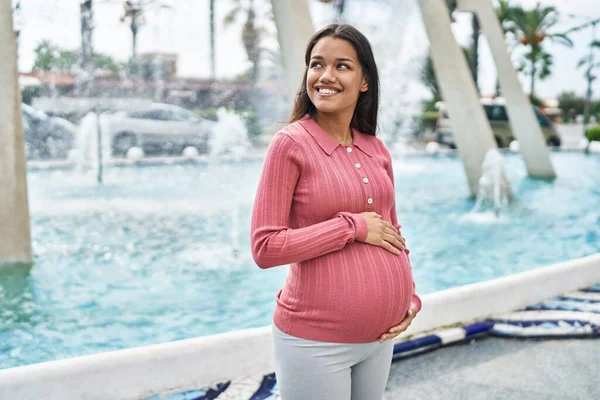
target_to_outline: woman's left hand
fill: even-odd
[[[417,307],[413,302],[411,305],[404,318],[399,325],[393,327],[387,332],[381,335],[379,342],[382,343],[390,339],[394,338],[403,332],[408,328],[418,312]]]

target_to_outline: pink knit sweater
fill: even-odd
[[[416,294],[407,250],[397,256],[378,246],[363,243],[367,235],[366,221],[359,213],[367,211],[375,211],[399,229],[395,207],[394,183],[391,156],[379,138],[353,131],[353,144],[345,147],[327,134],[308,114],[300,121],[290,124],[275,136],[269,148],[258,187],[252,216],[251,239],[253,257],[260,268],[291,264],[286,283],[277,295],[274,322],[279,329],[293,336],[318,341],[344,343],[364,343],[378,340],[380,335],[399,323],[404,317],[412,301],[420,310],[421,302]]]

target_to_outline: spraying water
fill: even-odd
[[[108,122],[104,116],[91,111],[81,119],[76,139],[76,157],[77,163],[81,168],[92,169],[96,171],[100,168],[100,163],[102,160],[106,161],[111,158],[110,141],[107,137],[102,137],[100,141],[98,136],[108,132]],[[99,152],[99,146],[101,146],[101,152]]]
[[[240,158],[247,153],[251,146],[248,136],[247,129],[243,119],[233,111],[229,111],[222,107],[217,110],[218,122],[214,129],[209,143],[210,151],[210,155],[213,157],[225,156],[229,155],[235,158]]]
[[[487,152],[482,165],[482,175],[479,181],[479,188],[476,203],[472,212],[486,211],[491,209],[497,217],[500,215],[501,211],[508,203],[510,192],[509,188],[504,177],[502,156],[497,148],[490,148]]]
[[[343,19],[356,27],[367,36],[372,46],[378,66],[380,78],[380,88],[379,135],[392,151],[401,152],[408,151],[407,141],[413,133],[420,129],[415,116],[420,116],[422,109],[421,102],[428,94],[421,84],[418,77],[427,54],[428,40],[422,21],[418,13],[418,3],[414,0],[385,1],[379,0],[368,0],[364,1],[346,1]],[[338,21],[335,16],[330,22]]]

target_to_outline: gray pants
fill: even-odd
[[[294,337],[283,332],[272,324],[275,355],[275,372],[281,400],[382,400],[390,369],[393,350],[393,341],[389,340],[383,343],[376,342],[355,344],[320,342]]]

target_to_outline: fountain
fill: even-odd
[[[112,156],[110,145],[110,141],[108,137],[103,136],[103,132],[108,132],[107,128],[108,120],[104,118],[102,113],[94,111],[89,111],[81,120],[78,129],[76,140],[76,162],[81,168],[97,170],[101,168],[103,163],[110,160]],[[101,151],[98,150],[101,146]]]
[[[500,216],[502,209],[506,206],[511,195],[509,187],[506,184],[506,179],[504,178],[503,161],[502,156],[497,148],[493,148],[487,151],[482,167],[483,172],[479,182],[479,190],[477,194],[477,198],[476,203],[472,211],[475,212],[483,212],[489,209],[493,210],[495,217]]]
[[[408,148],[407,142],[419,128],[413,121],[421,116],[424,93],[418,77],[427,53],[427,46],[414,46],[414,43],[427,43],[427,37],[422,23],[419,17],[417,3],[413,0],[386,2],[372,0],[360,2],[347,2],[344,12],[344,19],[358,28],[370,39],[378,65],[381,85],[380,90],[379,136],[393,152],[406,152]],[[391,24],[382,23],[381,15],[397,15],[401,20]]]
[[[413,149],[407,143],[419,128],[416,122],[422,111],[422,102],[427,95],[419,82],[418,77],[427,53],[427,46],[414,46],[413,43],[427,43],[427,37],[423,25],[418,16],[417,3],[413,0],[393,1],[368,0],[364,1],[346,1],[342,21],[354,25],[368,37],[371,43],[379,69],[380,81],[380,93],[379,128],[378,135],[395,154],[411,152]],[[330,23],[340,22],[340,18],[332,6],[312,2],[311,9],[314,15],[315,27],[318,29]],[[382,23],[381,15],[393,15],[401,17],[401,22],[390,24]]]
[[[210,154],[211,158],[227,156],[238,160],[247,154],[251,147],[248,137],[247,129],[243,119],[232,110],[228,110],[221,106],[217,112],[218,122],[213,129],[213,133],[209,142]]]
[[[286,267],[263,271],[255,266],[249,248],[250,213],[263,158],[247,157],[251,148],[243,116],[223,108],[216,113],[219,121],[210,142],[211,153],[205,158],[188,149],[183,156],[150,163],[126,163],[113,167],[107,139],[98,145],[98,124],[103,132],[108,119],[89,112],[81,122],[77,145],[80,168],[30,168],[29,173],[32,236],[36,258],[32,273],[20,278],[9,300],[16,310],[27,309],[27,321],[10,319],[2,333],[6,351],[0,352],[0,369],[85,354],[139,346],[267,325],[270,321],[274,296],[285,278]],[[486,153],[476,207],[469,196],[461,161],[431,145],[428,150],[434,154],[406,155],[394,158],[398,216],[410,241],[418,292],[423,294],[489,279],[587,255],[600,251],[597,229],[598,175],[589,173],[597,168],[597,156],[563,152],[552,155],[561,179],[554,182],[535,181],[523,176],[523,164],[516,154]],[[402,82],[406,76],[413,76],[418,65],[403,60],[422,58],[422,49],[408,43],[422,40],[423,32],[413,2],[397,2],[407,7],[402,15],[394,2],[378,2],[379,12],[366,3],[347,1],[346,18],[371,34],[382,73],[382,138],[392,144],[410,129],[411,108],[419,103],[415,83]],[[519,221],[496,230],[464,215],[501,214],[493,220]],[[502,179],[503,164],[515,187],[515,194],[526,207],[505,207],[510,194]],[[106,160],[105,185],[98,185],[81,170],[97,171],[100,158]],[[403,23],[384,25],[375,23],[383,11],[391,17],[407,15]],[[406,38],[394,47],[394,58],[386,59],[393,36]],[[125,75],[121,84],[133,88],[133,82]],[[273,83],[279,97],[282,82]]]

